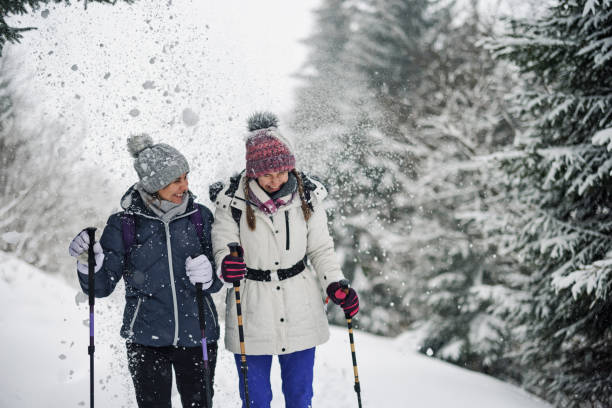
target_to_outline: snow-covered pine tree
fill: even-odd
[[[344,87],[348,84],[345,79],[346,69],[337,61],[344,56],[344,50],[350,34],[350,17],[351,9],[344,0],[326,0],[318,9],[314,11],[316,28],[312,35],[303,42],[309,49],[306,61],[297,76],[305,84],[296,90],[296,106],[292,114],[292,126],[295,131],[304,136],[307,140],[298,139],[297,143],[301,145],[300,151],[305,150],[308,164],[315,166],[324,164],[321,160],[317,160],[319,152],[309,156],[314,151],[308,148],[315,137],[317,143],[325,141],[326,136],[318,134],[320,129],[325,134],[341,121],[340,103],[342,96],[346,91]],[[318,170],[324,172],[324,168]]]
[[[335,25],[328,20],[320,22],[321,34],[311,40],[341,37],[343,46],[332,50],[324,45],[310,57],[310,69],[317,74],[317,82],[310,80],[303,95],[333,95],[324,105],[310,98],[300,100],[296,116],[309,123],[308,117],[318,118],[332,112],[324,124],[318,123],[300,137],[309,144],[312,160],[320,163],[333,200],[332,228],[335,239],[344,260],[343,269],[359,290],[364,307],[359,319],[361,326],[379,333],[398,333],[411,321],[410,309],[398,295],[404,286],[411,286],[409,268],[404,258],[392,256],[403,244],[403,239],[410,229],[409,218],[411,211],[409,200],[401,191],[401,185],[413,178],[414,147],[408,128],[410,106],[408,90],[419,84],[423,52],[420,44],[422,28],[426,26],[425,11],[427,1],[405,0],[382,1],[371,0],[356,2],[325,2],[328,14],[332,9],[342,13]],[[350,30],[338,36],[338,27]],[[324,109],[322,113],[312,113],[320,109]]]
[[[406,126],[415,118],[410,115],[415,103],[411,99],[414,89],[420,84],[425,72],[425,68],[432,57],[429,51],[426,35],[438,16],[430,7],[430,0],[368,0],[355,2],[356,12],[352,21],[354,32],[347,46],[346,63],[364,75],[368,83],[368,88],[383,113],[378,125],[387,137],[402,143],[410,142]]]
[[[545,15],[536,19],[512,21],[513,33],[491,45],[498,56],[514,62],[522,71],[530,86],[520,92],[515,100],[516,108],[528,128],[519,140],[523,154],[506,162],[512,198],[520,201],[523,207],[517,224],[525,227],[516,231],[517,241],[516,247],[530,271],[529,296],[516,312],[516,332],[522,335],[523,348],[520,352],[526,386],[559,406],[581,407],[588,403],[612,406],[612,386],[610,381],[612,336],[612,301],[610,291],[612,284],[612,87],[612,0],[557,0]]]
[[[423,313],[418,319],[425,325],[426,334],[422,346],[422,351],[457,364],[505,378],[517,376],[513,366],[504,359],[504,352],[511,344],[508,331],[495,302],[508,302],[517,285],[512,272],[516,261],[504,255],[499,233],[504,230],[506,203],[500,200],[500,175],[497,161],[492,153],[511,145],[514,135],[514,128],[503,98],[517,81],[507,64],[498,62],[478,43],[492,33],[494,22],[482,15],[480,2],[474,0],[470,4],[451,8],[451,21],[437,29],[435,46],[432,50],[436,56],[426,68],[427,77],[417,90],[421,104],[415,113],[418,135],[430,148],[420,161],[417,170],[418,178],[407,187],[418,210],[407,245],[414,266],[412,273],[419,277],[418,302]]]

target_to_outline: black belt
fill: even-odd
[[[297,263],[291,267],[286,269],[281,269],[275,270],[279,281],[285,280],[301,273],[306,267],[307,258],[306,256]],[[252,269],[247,267],[246,279],[258,281],[272,281],[271,276],[271,270],[262,270]]]

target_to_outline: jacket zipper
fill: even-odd
[[[289,216],[288,211],[285,211],[286,231],[286,250],[288,251],[290,248],[290,239],[289,220]]]
[[[133,336],[133,329],[139,310],[140,307],[142,302],[142,297],[141,299],[139,296],[138,301],[134,314],[130,323],[130,329],[129,327],[130,336]]]
[[[168,256],[168,261],[170,277],[170,281],[172,292],[173,305],[174,311],[175,325],[175,329],[173,342],[173,346],[176,346],[178,342],[179,327],[178,326],[178,305],[174,280],[173,266],[172,257],[172,252],[170,236],[169,223],[164,223],[166,237]]]

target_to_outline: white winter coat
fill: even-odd
[[[248,268],[272,271],[272,281],[266,282],[247,279],[241,281],[240,292],[246,355],[271,355],[284,354],[307,349],[326,342],[330,336],[324,306],[325,289],[329,283],[343,278],[327,225],[327,218],[322,202],[327,193],[322,184],[312,179],[304,180],[310,191],[310,201],[314,209],[308,223],[304,220],[299,194],[288,204],[280,208],[274,216],[269,216],[252,204],[256,217],[256,228],[254,232],[247,226],[244,193],[245,177],[241,177],[238,187],[233,193],[230,185],[226,186],[219,192],[214,200],[216,207],[215,219],[212,231],[213,251],[218,266],[229,252],[228,243],[239,242],[243,248],[245,262]],[[227,349],[234,353],[240,353],[235,297],[234,289],[228,289],[226,300],[225,343]],[[297,275],[279,282],[274,271],[291,267],[300,261],[306,254],[312,267],[308,267]],[[231,206],[241,210],[240,228],[232,216]]]

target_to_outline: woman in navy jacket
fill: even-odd
[[[184,407],[205,407],[206,396],[196,291],[196,284],[201,283],[204,290],[204,302],[209,370],[212,384],[216,360],[219,331],[217,313],[210,294],[220,290],[222,282],[216,277],[210,235],[213,216],[207,208],[194,202],[194,198],[188,189],[187,175],[189,168],[187,161],[180,152],[166,144],[155,144],[148,135],[138,135],[128,138],[128,147],[135,159],[134,166],[141,180],[126,192],[121,201],[123,211],[110,216],[99,243],[94,243],[95,261],[95,297],[108,297],[122,277],[125,282],[125,305],[121,334],[126,340],[129,367],[134,383],[139,408],[171,408],[172,367],[176,373],[177,386]],[[70,254],[76,257],[79,281],[84,292],[89,293],[86,255],[89,241],[86,231],[81,231],[70,244]],[[197,211],[201,217],[193,217]]]

